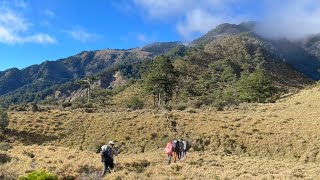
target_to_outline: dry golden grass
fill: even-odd
[[[190,152],[187,158],[172,164],[168,165],[162,150],[158,150],[145,153],[120,155],[118,159],[116,157],[116,167],[114,171],[106,176],[105,179],[299,179],[303,178],[308,179],[317,179],[320,174],[319,164],[315,163],[303,163],[298,161],[285,159],[277,159],[265,157],[235,156],[237,155],[222,156],[210,151],[200,152]],[[14,160],[1,166],[9,173],[16,173],[20,175],[30,172],[38,168],[44,169],[58,174],[61,179],[71,178],[92,177],[98,179],[102,169],[99,154],[60,147],[46,146],[34,146],[17,146],[7,152]]]
[[[45,168],[56,173],[61,176],[78,176],[87,169],[91,169],[90,173],[97,173],[102,167],[98,156],[95,152],[100,145],[114,139],[121,150],[120,163],[114,173],[107,176],[112,179],[265,179],[317,179],[320,175],[320,157],[319,153],[320,147],[320,87],[318,86],[280,100],[276,103],[270,104],[246,104],[224,111],[217,111],[211,108],[180,111],[150,110],[128,111],[117,111],[105,113],[88,113],[72,111],[60,111],[56,110],[36,113],[28,112],[10,112],[9,138],[15,142],[15,147],[7,152],[14,159],[10,162],[0,166],[7,167],[9,171],[17,171],[20,175],[33,169],[32,161],[39,168]],[[167,166],[162,149],[168,140],[173,138],[183,138],[188,140],[192,147],[190,156],[186,161]],[[34,154],[33,158],[29,157],[28,153]]]
[[[153,105],[152,96],[149,95],[136,83],[127,88],[123,91],[113,97],[112,102],[114,105],[122,107],[126,107],[126,105],[129,99],[133,97],[137,97],[142,100],[144,101],[145,106],[150,107]]]

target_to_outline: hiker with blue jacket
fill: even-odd
[[[116,150],[114,146],[116,144],[112,141],[111,141],[107,144],[109,145],[104,145],[101,147],[101,151],[100,153],[103,164],[103,168],[102,177],[105,175],[108,170],[108,166],[111,170],[114,168],[114,156],[116,156],[118,155],[118,151]]]

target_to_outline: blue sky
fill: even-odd
[[[178,41],[187,42],[205,33],[221,23],[227,22],[232,23],[239,23],[243,21],[254,20],[264,22],[260,29],[261,33],[272,36],[282,36],[287,33],[293,37],[299,37],[307,33],[311,34],[320,29],[320,6],[317,0],[301,0],[293,1],[285,0],[280,3],[275,0],[264,1],[256,0],[92,0],[88,1],[76,0],[0,0],[0,52],[1,56],[0,71],[13,67],[24,68],[33,64],[39,64],[46,60],[55,60],[74,55],[85,50],[96,50],[110,48],[124,49],[128,48],[139,47],[149,43],[161,41]]]

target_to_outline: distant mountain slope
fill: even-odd
[[[320,80],[320,35],[308,37],[303,41],[299,41],[299,43],[285,39],[271,40],[266,39],[254,33],[255,26],[255,22],[246,22],[238,25],[225,23],[218,26],[214,29],[205,34],[199,38],[191,42],[189,46],[203,46],[208,44],[213,41],[226,36],[232,36],[236,35],[245,34],[255,38],[265,44],[265,46],[268,46],[267,51],[271,52],[276,58],[281,60],[299,72],[314,80]]]
[[[155,55],[159,55],[168,53],[169,51],[178,46],[183,46],[182,43],[178,42],[158,42],[154,43],[147,45],[141,48],[143,49],[140,50],[152,53]]]
[[[59,84],[87,76],[96,74],[100,72],[110,66],[114,64],[128,62],[133,62],[138,61],[144,59],[151,59],[155,56],[150,53],[139,49],[123,50],[117,50],[107,49],[109,50],[91,51],[85,51],[73,56],[66,58],[60,59],[56,61],[46,61],[39,65],[34,65],[21,70],[16,68],[7,70],[3,72],[0,72],[0,95],[3,95],[7,93],[18,89],[28,85],[40,83],[47,87],[51,86],[53,84]]]
[[[270,41],[273,47],[276,51],[276,55],[284,61],[284,62],[303,74],[310,78],[314,79],[315,80],[320,80],[320,58],[316,56],[302,47],[299,46],[293,42],[290,41],[285,39],[280,39],[282,40],[276,40]]]
[[[213,41],[205,46],[204,51],[209,54],[216,59],[231,61],[234,66],[238,66],[239,71],[245,67],[249,67],[253,69],[260,64],[261,66],[268,74],[277,85],[278,87],[287,89],[294,88],[301,88],[308,84],[312,82],[311,80],[302,74],[296,71],[289,65],[288,65],[276,56],[270,51],[269,46],[266,42],[260,39],[250,35],[227,36],[214,41]]]
[[[320,34],[315,34],[317,35],[313,35],[297,41],[296,43],[300,46],[304,48],[307,51],[317,57],[320,58]]]

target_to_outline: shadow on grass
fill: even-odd
[[[22,131],[11,130],[7,130],[7,134],[16,140],[19,141],[25,145],[29,145],[36,144],[40,145],[46,142],[53,141],[58,139],[58,137],[54,136],[48,136],[41,134],[34,133],[30,132]]]

